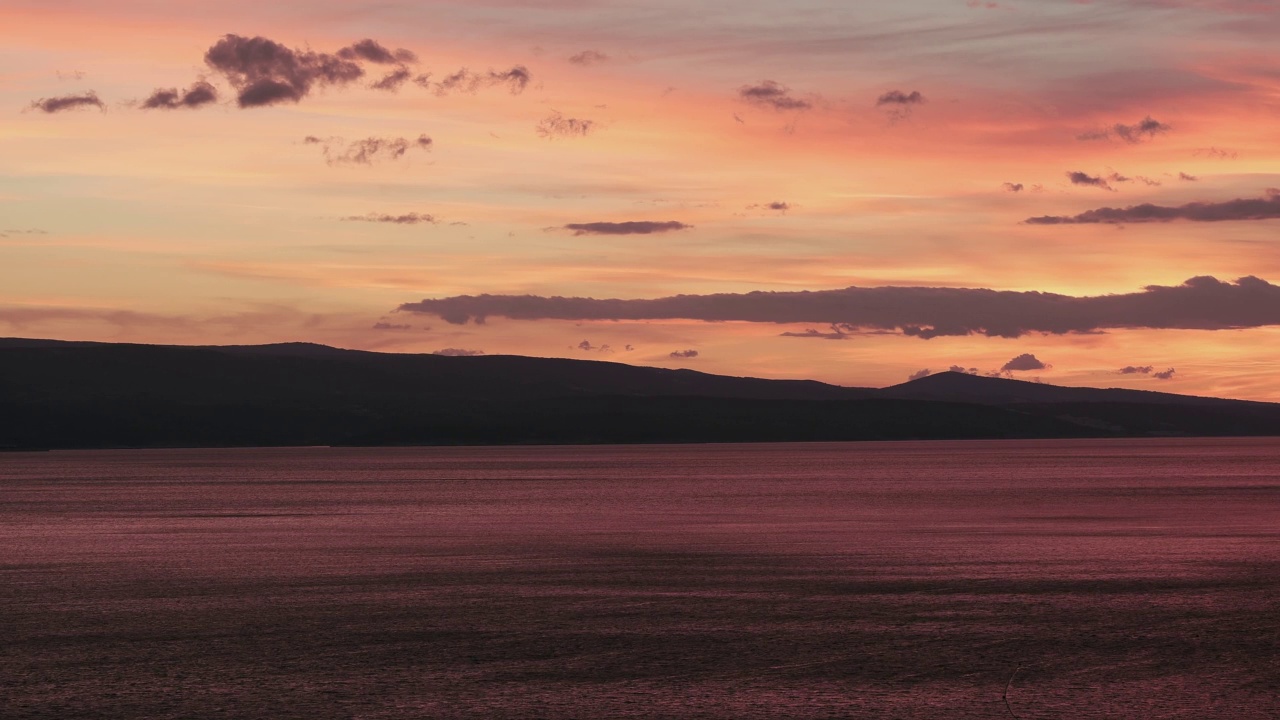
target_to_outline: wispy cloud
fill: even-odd
[[[484,351],[480,350],[453,348],[445,348],[432,352],[431,354],[440,356],[457,357],[471,357],[485,355]]]
[[[1149,115],[1134,124],[1117,123],[1108,128],[1090,131],[1078,135],[1076,139],[1085,141],[1108,140],[1115,138],[1131,144],[1135,144],[1152,139],[1171,130],[1171,126],[1156,120]]]
[[[819,323],[872,331],[892,331],[918,339],[972,335],[1013,338],[1032,333],[1058,334],[1090,333],[1123,328],[1216,330],[1280,325],[1280,287],[1250,275],[1231,283],[1203,275],[1176,286],[1149,286],[1136,293],[1076,297],[1051,293],[962,288],[910,287],[852,288],[805,292],[754,292],[741,294],[683,295],[654,299],[608,299],[497,295],[457,296],[402,304],[399,310],[435,315],[454,325],[496,316],[520,320],[668,320],[739,321],[763,323]]]
[[[463,68],[442,78],[432,86],[437,95],[445,95],[456,92],[474,93],[483,88],[505,85],[512,94],[521,94],[532,80],[531,72],[521,64],[504,71],[488,70],[484,72],[476,72]],[[427,86],[430,81],[424,80],[420,85]]]
[[[567,117],[556,110],[538,122],[534,129],[539,136],[550,139],[572,137],[584,137],[593,131],[596,125],[593,120]]]
[[[1029,224],[1046,225],[1079,224],[1120,224],[1180,221],[1211,222],[1280,219],[1280,189],[1271,188],[1260,198],[1235,199],[1221,202],[1194,202],[1176,206],[1161,206],[1148,203],[1121,208],[1105,207],[1087,211],[1073,216],[1044,216],[1028,218],[1025,222]]]
[[[416,225],[425,223],[434,224],[439,221],[432,215],[424,213],[411,212],[404,214],[398,215],[371,213],[364,215],[343,216],[342,221]]]
[[[371,137],[359,140],[349,141],[336,137],[322,138],[315,136],[307,136],[303,139],[304,144],[320,146],[328,164],[371,164],[380,160],[398,160],[414,149],[429,151],[433,145],[433,140],[424,134],[415,139]]]
[[[699,356],[699,351],[691,349],[680,351],[674,351],[668,354],[671,359],[691,359]]]
[[[569,57],[567,62],[581,66],[589,66],[603,63],[609,60],[609,56],[601,52],[594,50],[584,50]]]

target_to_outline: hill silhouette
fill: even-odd
[[[12,339],[0,339],[0,449],[199,446],[689,442],[1005,438],[1171,435],[1280,435],[1280,405],[1114,389],[1067,388],[945,372],[885,389],[849,388],[812,381],[766,380],[593,361],[505,356],[454,357],[366,352],[302,343],[249,346],[163,346]]]

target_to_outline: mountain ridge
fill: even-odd
[[[643,367],[604,361],[496,355],[469,357],[369,352],[306,343],[236,346],[168,346],[0,338],[0,440],[1,448],[291,445],[482,444],[626,442],[689,442],[1189,435],[1280,435],[1280,404],[1114,389],[1072,388],[943,372],[883,389],[847,387],[806,380],[780,380],[714,375],[693,370]]]

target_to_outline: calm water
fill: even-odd
[[[0,455],[0,718],[1060,718],[1280,718],[1280,440],[1252,439],[540,448],[132,451]]]

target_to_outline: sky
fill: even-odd
[[[1280,401],[1280,48],[1280,4],[1263,0],[900,0],[896,2],[596,0],[341,1],[5,0],[0,22],[0,336],[175,344],[247,344],[304,341],[372,351],[565,357],[773,378],[810,378],[844,385],[883,386],[950,369],[1046,382]]]

